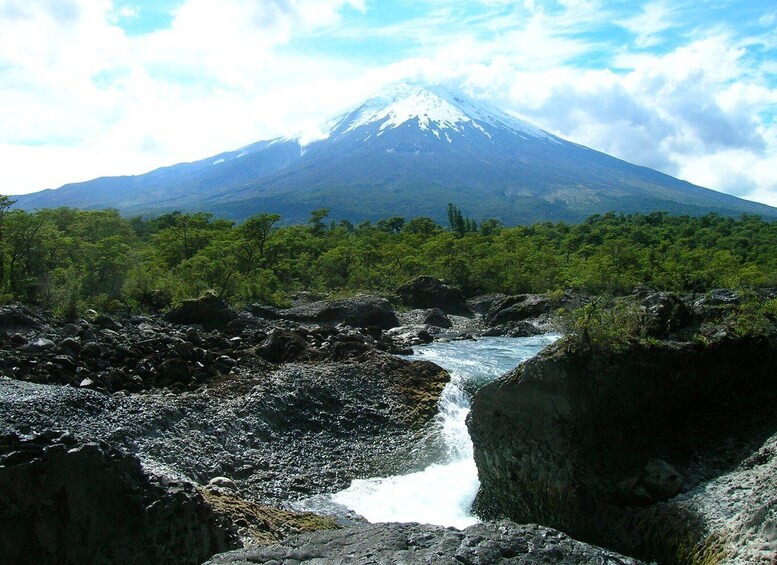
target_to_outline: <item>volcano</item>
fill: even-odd
[[[306,144],[295,136],[264,141],[195,162],[178,164],[135,176],[105,177],[17,197],[17,206],[26,209],[66,206],[88,209],[116,208],[126,215],[154,215],[174,211],[208,211],[218,216],[239,220],[259,212],[279,213],[288,223],[306,220],[313,209],[329,208],[331,217],[355,222],[392,216],[445,218],[447,202],[454,203],[472,219],[497,218],[508,224],[563,220],[576,222],[594,214],[612,211],[626,213],[663,211],[675,214],[701,215],[712,212],[731,217],[745,213],[777,219],[777,209],[694,185],[648,168],[638,166],[558,137],[484,103],[443,88],[401,84],[390,87],[351,110],[329,121],[321,137]]]

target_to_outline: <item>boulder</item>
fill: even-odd
[[[604,565],[608,564],[635,565],[641,562],[607,550],[576,541],[561,532],[537,525],[520,525],[505,521],[473,525],[461,531],[432,525],[394,523],[356,526],[341,530],[320,531],[291,537],[281,543],[267,547],[238,550],[215,556],[205,565],[247,565],[253,563],[394,563],[428,565],[448,565],[455,562],[476,565],[504,564],[527,565],[539,563]]]
[[[301,304],[289,309],[278,311],[279,317],[290,320],[325,325],[333,325],[342,324],[354,327],[366,328],[373,326],[383,329],[387,329],[398,326],[399,322],[389,301],[384,298],[368,295],[360,295],[340,300],[323,301]]]
[[[272,363],[284,363],[288,362],[309,360],[317,357],[317,352],[311,349],[309,345],[302,336],[297,333],[279,329],[275,329],[267,337],[255,350],[257,356]]]
[[[28,308],[20,304],[8,304],[0,307],[0,334],[7,333],[13,333],[20,330],[40,328],[43,325],[41,319],[37,316]]]
[[[29,342],[26,346],[26,350],[31,352],[38,353],[53,350],[56,346],[55,342],[49,339],[45,338],[38,338]]]
[[[98,327],[105,330],[119,331],[123,328],[119,323],[112,318],[104,314],[99,314],[94,318],[93,323]]]
[[[494,303],[493,305],[484,316],[484,323],[489,327],[498,326],[510,322],[519,322],[530,318],[534,318],[550,312],[551,306],[545,295],[527,294],[522,294],[507,297]]]
[[[507,298],[507,294],[497,293],[493,293],[491,294],[481,295],[467,299],[467,304],[471,311],[477,314],[484,315],[497,303]]]
[[[670,293],[650,293],[643,299],[641,303],[647,315],[646,326],[647,334],[652,337],[663,338],[676,331],[689,325],[693,317],[691,310],[679,297]]]
[[[209,330],[220,328],[225,326],[237,317],[236,313],[230,308],[223,299],[213,292],[209,292],[197,299],[185,300],[171,309],[165,316],[166,320],[175,324],[198,324]]]
[[[777,365],[777,343],[765,338],[728,338],[710,343],[631,342],[612,349],[591,349],[569,339],[561,340],[530,361],[476,392],[468,422],[481,484],[475,508],[485,518],[506,516],[518,522],[534,522],[556,527],[577,538],[660,563],[706,562],[738,555],[742,562],[760,562],[776,548],[774,535],[769,541],[769,500],[777,500],[777,479],[762,481],[766,469],[742,470],[742,464],[765,442],[777,443],[777,414],[773,408],[777,399],[773,368]],[[739,546],[748,544],[755,530],[767,543],[753,544],[740,555]],[[777,470],[777,456],[773,454],[758,460]],[[731,487],[737,501],[714,494]],[[739,495],[737,483],[748,484]]]
[[[545,333],[529,321],[525,321],[513,322],[508,322],[488,328],[483,332],[483,336],[501,336],[518,338],[519,337],[529,337]]]
[[[191,485],[146,475],[137,458],[102,444],[78,442],[74,437],[49,432],[25,438],[13,434],[0,437],[0,531],[0,553],[5,563],[183,563],[198,564],[216,553],[240,546],[232,528],[216,514]]]
[[[399,287],[396,292],[405,306],[424,309],[431,308],[438,308],[448,314],[463,315],[472,315],[462,291],[458,288],[447,285],[440,280],[429,276],[420,276]]]
[[[452,323],[449,317],[439,308],[433,308],[425,311],[421,319],[421,324],[429,325],[441,328],[452,328]]]

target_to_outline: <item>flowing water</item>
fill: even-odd
[[[388,477],[354,480],[349,488],[332,495],[332,500],[347,507],[372,522],[419,522],[462,528],[479,521],[470,510],[479,486],[472,445],[465,422],[470,406],[471,392],[533,356],[561,336],[555,335],[544,335],[525,338],[482,338],[476,341],[458,341],[432,344],[416,348],[416,352],[411,358],[431,361],[448,370],[452,380],[446,385],[440,400],[438,419],[447,452],[444,459],[419,472]]]

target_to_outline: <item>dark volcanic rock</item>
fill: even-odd
[[[28,308],[19,304],[11,304],[0,307],[0,334],[5,333],[10,333],[27,329],[39,328],[42,324],[42,320],[37,316]]]
[[[692,320],[692,313],[690,308],[676,295],[669,293],[652,293],[643,298],[642,305],[648,315],[646,330],[649,336],[662,338],[690,324]]]
[[[185,563],[198,564],[213,554],[240,546],[234,534],[191,485],[156,479],[145,474],[137,458],[97,443],[80,443],[71,436],[48,433],[22,439],[14,434],[0,436],[0,551],[4,563]]]
[[[742,562],[756,562],[777,547],[768,527],[777,495],[777,479],[763,479],[777,468],[775,454],[758,459],[765,467],[742,468],[742,461],[763,445],[777,442],[776,384],[777,344],[765,338],[725,339],[707,344],[667,342],[650,344],[630,343],[615,351],[593,350],[563,340],[476,393],[468,422],[481,484],[475,507],[484,517],[506,516],[518,522],[536,522],[556,527],[580,539],[664,563],[713,561],[745,551]],[[755,538],[753,548],[741,550],[744,540]],[[730,495],[719,495],[729,487]]]
[[[483,333],[484,336],[502,336],[518,338],[519,337],[528,337],[545,333],[532,323],[527,321],[521,321],[517,322],[508,322],[488,328]]]
[[[477,524],[462,531],[430,525],[392,523],[353,527],[344,530],[320,532],[292,537],[277,545],[256,549],[238,550],[213,557],[207,564],[214,565],[247,565],[251,563],[329,563],[333,564],[356,563],[447,565],[454,563],[477,565],[505,564],[532,565],[539,563],[604,565],[608,564],[637,565],[639,561],[596,547],[576,541],[558,531],[535,525],[519,525],[505,521],[495,523]]]
[[[297,333],[280,329],[275,329],[269,335],[255,350],[258,356],[272,363],[282,363],[294,361],[301,361],[315,359],[318,353],[312,349],[302,336]]]
[[[507,295],[500,293],[492,293],[494,294],[481,295],[467,299],[467,306],[476,314],[484,315],[497,303],[507,298]]]
[[[438,279],[428,276],[420,276],[399,287],[396,292],[401,299],[403,304],[412,308],[438,308],[448,314],[465,315],[471,315],[464,296],[460,289],[445,284]]]
[[[343,324],[354,327],[366,328],[372,326],[387,330],[400,324],[389,301],[380,297],[368,295],[360,295],[351,298],[329,301],[318,301],[299,305],[289,309],[278,311],[278,317],[290,320],[327,325]]]
[[[185,300],[170,310],[165,317],[168,321],[177,324],[198,324],[209,330],[219,328],[226,325],[237,317],[236,313],[230,309],[224,300],[214,293],[209,292],[197,299]]]
[[[197,388],[173,395],[165,391],[110,396],[85,388],[47,386],[0,378],[0,433],[27,433],[36,429],[60,428],[85,441],[104,440],[137,454],[144,463],[165,468],[203,484],[218,476],[230,477],[245,495],[269,505],[347,487],[353,478],[421,469],[434,454],[416,453],[413,448],[418,439],[437,432],[433,425],[438,399],[450,375],[430,362],[413,362],[368,349],[357,356],[338,361],[287,364],[275,367],[245,355],[228,375],[215,376]],[[77,378],[94,381],[92,386],[105,386],[100,372]]]
[[[452,323],[449,317],[439,308],[433,308],[425,311],[423,317],[422,315],[421,324],[430,325],[442,328],[452,328]]]
[[[521,295],[509,296],[494,303],[494,304],[484,316],[484,323],[490,327],[497,326],[511,322],[518,322],[548,313],[552,309],[548,300],[544,295],[521,294]]]

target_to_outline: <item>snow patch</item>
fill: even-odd
[[[552,143],[562,143],[558,138],[515,117],[482,102],[473,100],[443,88],[412,86],[404,83],[390,87],[352,111],[328,123],[329,132],[326,136],[334,135],[341,136],[364,126],[377,126],[376,137],[388,130],[402,126],[410,127],[414,124],[423,131],[430,131],[440,139],[443,131],[450,144],[453,140],[447,131],[463,135],[471,127],[492,141],[496,130],[505,130],[518,135],[539,138]]]
[[[211,163],[212,165],[216,165],[225,162],[225,159],[221,158],[216,160]]]

